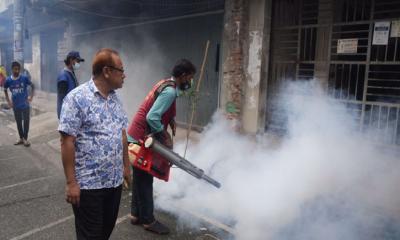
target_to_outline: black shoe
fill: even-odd
[[[170,232],[169,228],[156,220],[154,222],[147,226],[143,226],[145,230],[158,234],[163,235],[169,234]]]

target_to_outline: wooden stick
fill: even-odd
[[[205,51],[201,68],[199,77],[195,91],[194,96],[196,98],[198,93],[199,93],[200,88],[200,84],[202,80],[204,74],[204,70],[208,54],[209,44],[210,46],[210,42],[211,41],[207,40]],[[192,126],[194,118],[195,111],[195,107],[194,106],[195,102],[193,102],[191,117],[189,122],[189,126],[187,130],[186,142],[184,154],[184,159],[186,156],[186,155],[189,139]]]

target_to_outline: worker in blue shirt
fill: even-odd
[[[85,61],[80,56],[79,52],[75,51],[70,51],[72,52],[69,52],[65,60],[64,59],[65,66],[64,68],[59,75],[57,79],[57,112],[58,118],[59,118],[64,97],[73,89],[77,87],[79,83],[75,74],[75,70],[78,70],[80,67],[80,63]]]
[[[34,87],[29,78],[24,75],[20,74],[21,69],[21,65],[17,62],[12,62],[12,75],[7,78],[5,82],[4,87],[5,96],[10,108],[13,108],[15,118],[20,139],[14,144],[16,145],[25,144],[23,145],[29,148],[30,144],[28,140],[28,136],[30,120],[30,103],[32,100],[34,91]],[[27,86],[31,86],[32,91],[29,97]],[[8,94],[8,93],[8,88],[12,95],[11,101]]]

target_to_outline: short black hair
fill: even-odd
[[[181,76],[184,74],[195,74],[196,72],[196,68],[193,64],[193,63],[186,59],[180,59],[175,65],[173,68],[172,72],[172,76],[176,78]]]
[[[11,65],[11,68],[17,67],[21,68],[21,64],[19,62],[15,61],[13,61]]]
[[[65,65],[70,65],[68,64],[72,63],[70,62],[76,58],[70,56],[68,57],[64,60]]]

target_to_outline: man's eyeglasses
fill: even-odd
[[[124,69],[122,69],[112,66],[106,66],[112,69],[116,70],[122,73],[124,73]]]

